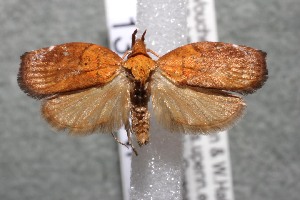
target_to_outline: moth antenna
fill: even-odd
[[[132,47],[135,43],[136,35],[138,30],[136,28],[132,35]]]
[[[159,54],[158,54],[154,51],[150,49],[147,49],[147,52],[149,52],[153,54],[155,56],[159,58],[160,58]]]
[[[145,35],[147,30],[146,29],[142,35],[141,40],[144,41],[145,39]]]

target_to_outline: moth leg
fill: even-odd
[[[132,53],[132,50],[127,50],[122,57],[123,61],[125,58],[125,57],[131,53]]]
[[[138,155],[138,154],[132,143],[131,135],[132,131],[131,127],[125,126],[125,131],[126,129],[128,139],[128,143],[131,147],[136,156]]]
[[[153,54],[155,56],[159,58],[160,57],[157,53],[150,49],[147,49],[147,52],[149,52]]]
[[[113,137],[116,141],[117,142],[122,145],[126,147],[128,149],[130,148],[124,143],[123,143],[120,141],[119,140],[114,134],[112,131],[111,133]]]

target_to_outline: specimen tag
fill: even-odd
[[[106,10],[106,14],[107,24],[109,32],[109,39],[110,49],[117,53],[122,57],[126,51],[131,48],[131,36],[136,27],[135,25],[136,19],[136,0],[129,0],[125,1],[119,0],[105,0]],[[129,200],[130,179],[131,165],[131,159],[132,149],[130,148],[128,149],[121,145],[118,145],[119,149],[120,161],[120,167],[122,179],[123,200]],[[128,142],[126,131],[122,128],[119,132],[118,137],[121,142],[126,143]]]
[[[230,157],[226,132],[221,133],[207,136],[184,136],[184,171],[183,200],[234,200],[231,172]],[[136,14],[136,0],[125,1],[117,0],[105,0],[106,5],[107,23],[109,32],[110,44],[110,48],[121,56],[130,48],[131,40],[131,34],[135,28]],[[188,33],[189,42],[210,41],[217,41],[217,31],[215,19],[214,0],[188,0],[188,21],[189,35]],[[124,200],[129,200],[131,158],[132,150],[119,145],[120,161],[122,178],[123,196]],[[126,131],[123,128],[119,133],[119,138],[122,142],[127,143]]]
[[[192,136],[188,135],[184,136],[184,163],[183,200],[233,200],[234,198],[231,172],[229,148],[228,145],[228,137],[226,132],[222,132],[217,134]],[[214,0],[188,0],[188,12],[189,14],[187,18],[188,28],[188,34],[189,42],[210,41],[217,41],[217,32],[215,14]]]

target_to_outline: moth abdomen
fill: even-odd
[[[137,141],[140,146],[147,144],[149,142],[149,138],[150,118],[150,113],[148,112],[148,108],[144,106],[137,106],[133,105],[131,109],[132,128],[132,129],[136,136]]]
[[[141,146],[148,143],[149,141],[149,130],[150,124],[149,120],[150,118],[150,114],[148,111],[148,103],[150,96],[150,90],[148,86],[147,88],[147,84],[142,84],[141,82],[137,81],[135,81],[131,90],[130,94],[131,106],[132,132],[136,135],[137,143]]]

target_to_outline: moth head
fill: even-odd
[[[148,57],[150,56],[147,53],[146,45],[144,41],[145,41],[145,39],[146,29],[142,35],[142,37],[137,39],[136,37],[137,31],[137,29],[133,32],[132,37],[132,44],[131,53],[127,56],[129,57],[127,58],[132,57],[138,54],[142,54]]]

